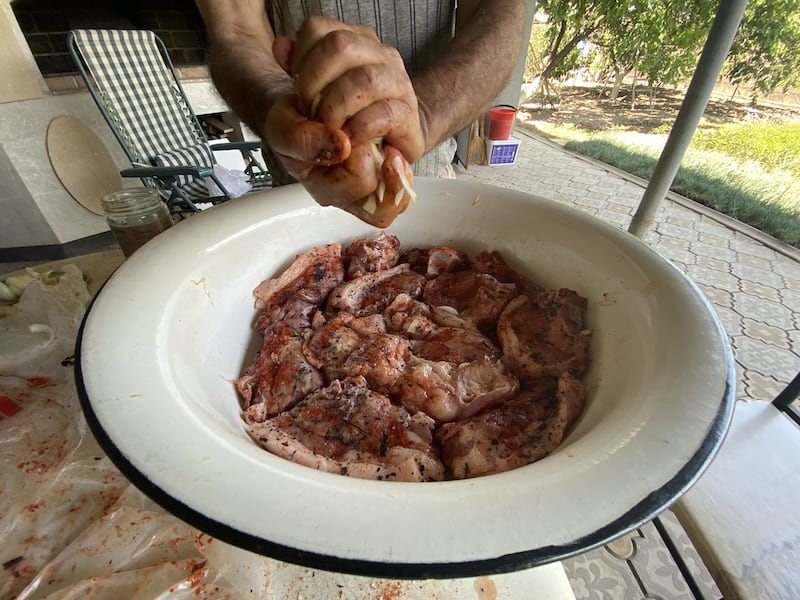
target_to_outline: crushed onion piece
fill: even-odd
[[[384,159],[384,155],[380,147],[382,140],[373,140],[370,146],[371,152],[376,164],[376,167],[379,171]]]
[[[371,194],[362,206],[363,210],[364,210],[370,214],[374,214],[377,209],[377,204],[376,199],[374,194]]]
[[[312,102],[310,109],[310,118],[314,120],[319,103],[321,99],[321,94],[318,93],[313,97]]]
[[[405,174],[402,170],[399,170],[398,173],[401,183],[404,189],[409,195],[412,202],[416,201],[417,195],[407,178]]]
[[[376,191],[377,200],[379,204],[383,202],[385,194],[386,188],[385,181],[381,177]]]

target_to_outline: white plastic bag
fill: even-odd
[[[0,346],[0,375],[12,375],[22,377],[44,377],[53,382],[64,381],[64,368],[60,363],[73,353],[76,335],[90,298],[81,270],[70,264],[63,267],[55,284],[46,283],[33,277],[22,292],[17,303],[6,310],[7,314],[0,321],[0,337],[4,341]]]
[[[247,174],[241,171],[229,169],[217,163],[213,167],[214,173],[221,183],[227,190],[230,196],[234,198],[241,196],[249,192],[252,188]],[[223,195],[223,193],[212,178],[208,177],[206,181],[210,195]]]
[[[129,484],[100,449],[83,420],[73,381],[55,384],[42,378],[0,377],[0,397],[4,398],[4,406],[14,406],[18,409],[0,419],[0,472],[4,473],[0,493],[0,561],[5,566],[0,572],[0,598],[14,598],[42,568],[94,520],[104,514]]]
[[[124,598],[169,598],[173,600],[184,598],[232,598],[235,594],[199,552],[196,541],[199,532],[161,509],[131,485],[109,510],[86,527],[57,557],[44,567],[21,593],[17,600],[33,600],[41,598],[83,598],[89,596],[96,600]]]

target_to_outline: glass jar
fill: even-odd
[[[143,187],[127,189],[110,193],[102,198],[101,203],[109,226],[126,257],[130,256],[137,249],[173,224],[171,216],[166,205],[162,200],[158,192],[152,188]]]

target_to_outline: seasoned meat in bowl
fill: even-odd
[[[469,478],[506,471],[539,460],[558,447],[582,412],[586,393],[580,379],[587,369],[590,332],[583,324],[587,300],[570,289],[547,290],[509,267],[498,251],[484,251],[473,257],[455,248],[436,246],[402,251],[399,238],[383,233],[377,236],[356,238],[345,245],[330,243],[299,254],[286,271],[259,284],[254,291],[258,332],[264,337],[261,349],[236,383],[245,408],[243,417],[254,440],[273,454],[327,472],[377,480],[419,482]]]
[[[267,453],[248,434],[235,384],[263,344],[252,290],[260,282],[286,270],[299,254],[330,244],[377,235],[377,230],[336,209],[319,207],[297,185],[254,194],[213,208],[170,229],[131,256],[105,285],[87,314],[78,348],[77,379],[87,420],[106,451],[129,478],[168,510],[220,539],[283,560],[331,570],[392,577],[453,577],[510,571],[555,560],[599,546],[653,517],[688,489],[714,456],[730,420],[734,387],[731,351],[719,320],[699,289],[666,260],[625,232],[563,205],[524,193],[460,181],[419,179],[415,183],[418,200],[386,230],[407,248],[447,247],[475,256],[497,250],[512,269],[547,289],[569,289],[586,299],[585,317],[592,334],[584,385],[587,399],[579,420],[556,449],[535,463],[472,479],[415,483],[365,480],[313,469]],[[535,342],[511,311],[508,316],[507,345],[519,348],[516,367],[523,378],[548,368],[523,349]],[[299,395],[315,382],[301,379],[286,383]],[[459,453],[461,434],[455,432],[443,441]],[[359,393],[357,387],[328,391],[341,397]],[[447,252],[437,256],[444,265],[460,257]],[[300,305],[287,318],[307,319]],[[291,353],[289,341],[276,349]],[[455,280],[440,293],[458,288]]]

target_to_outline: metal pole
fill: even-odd
[[[656,213],[670,187],[693,135],[702,117],[738,28],[748,0],[721,0],[697,66],[680,109],[652,175],[628,230],[628,231],[640,238],[654,223]]]

